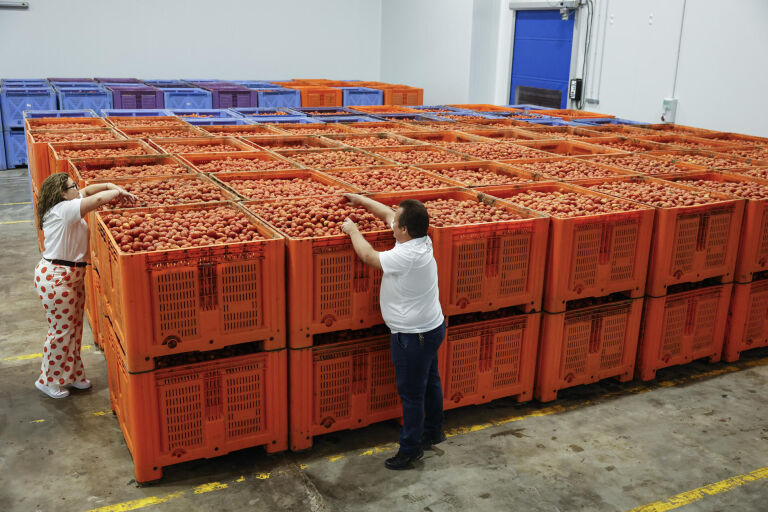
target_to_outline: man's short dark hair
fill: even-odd
[[[415,199],[406,199],[399,203],[399,206],[402,210],[398,220],[398,225],[402,227],[407,227],[409,235],[413,238],[419,238],[427,235],[429,224],[429,216],[426,208],[423,203]]]

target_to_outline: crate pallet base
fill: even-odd
[[[714,363],[721,359],[732,288],[733,284],[720,284],[667,295],[663,297],[646,297],[642,331],[637,356],[636,377],[644,381],[654,379],[657,371],[663,368],[688,363],[694,360],[705,358]]]
[[[445,344],[446,357],[441,361],[441,375],[444,381],[444,409],[487,403],[499,398],[514,397],[520,402],[531,400],[533,392],[541,313],[531,313],[452,326],[448,326]]]
[[[537,399],[543,402],[555,400],[559,390],[583,384],[587,384],[610,378],[617,378],[624,383],[632,379],[643,307],[643,298],[615,301],[556,314],[543,313],[537,374],[534,394]]]
[[[738,360],[744,351],[768,346],[768,278],[745,284],[734,284],[723,352],[723,360],[730,362]]]
[[[161,479],[163,467],[191,460],[216,457],[240,449],[263,446],[269,454],[287,449],[286,351],[265,352],[219,359],[138,374],[129,374],[108,322],[105,326],[105,341],[109,378],[110,400],[134,462],[135,477],[139,483]]]

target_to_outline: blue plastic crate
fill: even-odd
[[[67,82],[72,83],[96,83],[96,80],[89,78],[79,78],[65,77],[67,78],[59,77],[50,77],[46,79],[52,84]]]
[[[53,88],[58,91],[64,89],[104,89],[103,85],[98,83],[78,82],[57,82],[52,84]]]
[[[283,112],[292,116],[306,116],[306,114],[300,113],[292,109],[285,107],[246,107],[242,108],[233,108],[228,110],[231,112],[242,117],[258,119],[256,118],[265,116],[272,114],[275,116],[284,115],[286,114],[278,114],[278,112]]]
[[[511,104],[507,105],[503,105],[511,108],[516,108],[526,110],[544,110],[551,109],[551,107],[546,107],[537,105],[529,104]]]
[[[445,118],[441,118],[435,115],[427,114],[395,113],[397,114],[381,114],[368,116],[376,119],[376,122],[393,120],[400,121],[430,122],[439,121],[454,121],[453,119]]]
[[[380,90],[362,87],[341,87],[343,98],[342,104],[345,106],[364,105],[383,105],[383,91]]]
[[[263,81],[242,80],[240,81],[234,81],[235,84],[241,85],[248,88],[255,89],[272,89],[281,88],[281,86],[277,84],[272,83]]]
[[[144,80],[143,83],[151,86],[163,89],[168,88],[192,88],[193,86],[184,82],[179,80],[159,79],[153,80]]]
[[[302,124],[321,123],[324,121],[314,118],[298,116],[276,116],[270,120],[261,119],[253,124],[272,124],[297,123]]]
[[[56,101],[56,96],[54,90],[49,87],[45,87],[14,89],[9,89],[4,87],[0,89],[0,108],[2,111],[2,121],[5,128],[23,127],[23,123],[24,117],[23,112],[27,110],[54,110],[57,108]]]
[[[26,111],[23,117],[32,119],[52,117],[57,118],[89,117],[99,117],[97,113],[93,110],[87,109],[81,110],[53,110],[31,111]]]
[[[112,108],[112,94],[107,90],[100,88],[74,88],[66,87],[57,91],[58,102],[59,108],[68,110],[75,109],[91,109],[95,111]]]
[[[607,125],[611,124],[622,125],[645,125],[650,123],[631,120],[620,118],[592,118],[590,119],[584,119],[574,120],[573,123],[579,125],[589,125],[593,126],[598,125]]]
[[[11,128],[4,131],[3,136],[5,148],[5,156],[7,168],[12,168],[27,165],[27,157],[25,133],[23,128]]]
[[[502,119],[506,116],[497,115],[486,113],[471,111],[454,111],[456,112],[447,113],[442,115],[440,114],[435,114],[435,117],[437,117],[441,120],[451,119],[443,116],[445,115],[466,117],[469,121],[473,118],[496,119]]]
[[[533,124],[538,124],[548,126],[585,126],[572,122],[568,122],[558,118],[548,117],[543,118],[537,118],[515,119],[517,121],[521,121]]]
[[[164,96],[164,105],[166,109],[212,109],[212,92],[203,89],[191,87],[182,87],[180,88],[160,88]]]
[[[257,96],[257,106],[262,108],[269,107],[301,107],[301,100],[300,91],[296,89],[281,88],[255,89]]]
[[[44,87],[48,86],[48,81],[44,79],[1,79],[0,83],[4,86],[8,85],[26,87]]]
[[[240,117],[235,118],[233,117],[226,118],[185,118],[184,120],[190,124],[198,126],[221,125],[245,125],[254,124],[253,120]]]
[[[347,123],[370,122],[380,122],[380,120],[376,118],[370,116],[360,115],[350,115],[346,116],[322,116],[318,118],[314,117],[310,117],[310,119],[322,120],[323,122],[330,123]]]
[[[175,115],[186,120],[191,119],[196,119],[200,117],[224,118],[231,117],[240,117],[226,109],[169,109],[170,115]]]
[[[7,169],[5,154],[4,135],[4,131],[0,129],[0,170],[4,170]]]
[[[101,116],[104,117],[110,116],[135,117],[146,117],[169,116],[175,115],[170,110],[164,109],[101,109]]]
[[[435,115],[439,115],[439,112],[426,112],[427,110],[438,109],[446,110],[452,112],[466,112],[466,110],[455,107],[452,107],[444,105],[418,105],[414,106],[407,106],[406,108],[414,109],[416,110],[425,111],[425,114]]]

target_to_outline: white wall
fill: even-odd
[[[466,103],[469,94],[470,56],[472,33],[473,2],[466,0],[382,0],[381,61],[381,80],[386,82],[401,83],[424,88],[424,104],[457,103]]]
[[[381,65],[381,0],[48,0],[31,0],[29,10],[0,10],[0,77],[99,76],[154,78],[283,79],[298,78],[316,78],[379,80]]]

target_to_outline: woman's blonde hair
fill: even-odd
[[[37,202],[37,211],[38,229],[43,230],[43,219],[48,211],[54,206],[60,202],[64,201],[64,193],[66,192],[67,182],[69,177],[67,173],[57,173],[48,177],[41,185]]]

